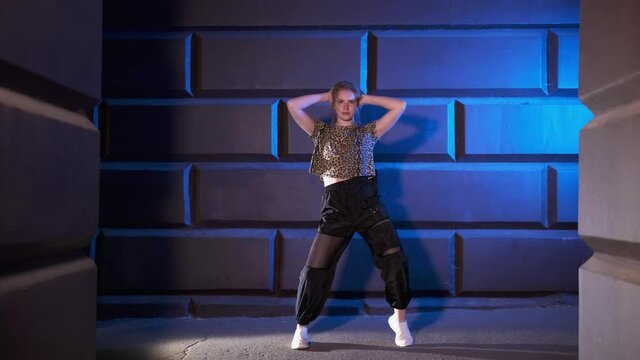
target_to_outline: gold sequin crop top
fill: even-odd
[[[311,160],[309,172],[315,175],[346,179],[358,176],[375,176],[375,169],[373,155],[373,150],[377,141],[375,121],[363,126],[333,126],[320,121],[315,121],[314,130],[310,136],[314,143],[314,149]]]

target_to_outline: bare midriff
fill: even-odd
[[[325,176],[323,177],[322,177],[324,184],[325,187],[342,181],[349,180],[347,179],[341,178],[337,178]]]

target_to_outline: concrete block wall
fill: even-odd
[[[390,9],[383,1],[314,3],[309,1],[237,2],[162,1],[151,9],[121,0],[105,0],[103,100],[97,121],[102,133],[101,211],[97,255],[100,289],[103,294],[198,292],[238,292],[293,293],[317,225],[322,191],[321,180],[307,172],[312,142],[293,122],[286,110],[285,101],[292,96],[328,90],[337,80],[350,79],[368,93],[401,97],[409,102],[405,115],[377,146],[375,154],[382,197],[398,229],[410,259],[412,288],[417,292],[470,293],[553,291],[578,291],[578,267],[592,254],[577,235],[578,133],[592,115],[577,99],[578,1],[399,1]],[[362,240],[356,236],[343,258],[333,289],[346,292],[378,292],[384,289]],[[329,117],[329,106],[321,103],[308,109],[317,118]],[[361,121],[371,121],[382,114],[379,108],[364,107]]]
[[[98,234],[100,161],[100,134],[91,119],[94,107],[101,96],[101,82],[102,2],[78,0],[55,1],[26,0],[17,2],[3,2],[0,14],[0,359],[95,359],[95,338],[97,275],[96,265],[88,255],[91,241]]]
[[[580,66],[580,99],[594,112],[594,119],[580,132],[580,152],[579,233],[595,253],[579,270],[580,305],[579,347],[581,360],[610,359],[634,359],[638,357],[640,346],[636,337],[640,330],[640,311],[636,305],[640,300],[640,183],[640,62],[640,24],[635,20],[640,10],[640,3],[633,0],[614,0],[606,4],[592,0],[582,0],[581,17],[584,25],[580,31],[580,55],[583,60]]]

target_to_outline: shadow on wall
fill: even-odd
[[[387,210],[394,209],[391,218],[399,233],[404,252],[409,262],[410,284],[414,297],[421,295],[438,295],[443,304],[434,304],[434,309],[439,309],[444,303],[443,295],[446,291],[436,273],[429,255],[424,249],[419,235],[414,232],[415,228],[411,223],[406,209],[399,200],[403,195],[400,178],[400,170],[396,168],[384,169],[384,175],[378,179],[381,195],[386,201],[385,206]],[[334,296],[364,298],[371,289],[383,289],[384,285],[380,275],[380,270],[375,267],[368,247],[362,237],[356,235],[343,255],[338,266],[341,275],[336,277],[333,284]],[[391,142],[376,145],[377,150],[383,147],[393,153],[393,161],[402,162],[408,161],[407,157],[418,147],[426,142],[436,130],[437,121],[422,117],[404,115],[399,121],[410,127],[412,131],[404,131],[409,135]],[[428,314],[422,309],[421,314],[410,325],[413,331],[418,331],[436,321],[439,316],[439,311]],[[381,117],[386,110],[379,107],[365,106],[362,110],[360,122],[366,124]],[[320,319],[315,326],[324,329],[338,327],[352,318],[342,316],[339,322]],[[384,158],[376,151],[376,158]],[[392,314],[391,307],[387,313]]]
[[[103,91],[104,101],[98,116],[101,140],[100,228],[106,230],[99,239],[96,257],[99,274],[99,294],[152,294],[185,289],[192,271],[183,268],[188,263],[188,251],[177,236],[157,229],[188,228],[191,224],[190,187],[190,165],[182,163],[199,150],[190,144],[198,124],[192,120],[199,110],[190,107],[187,99],[190,79],[183,51],[192,39],[170,35],[131,35],[106,32],[104,37],[103,70]]]

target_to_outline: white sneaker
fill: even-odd
[[[291,343],[291,349],[297,350],[301,350],[309,348],[310,344],[310,339],[307,328],[303,326],[297,326],[293,339]]]
[[[388,323],[390,327],[396,334],[395,339],[395,344],[400,347],[405,347],[413,345],[413,339],[408,327],[407,322],[398,322],[396,315],[394,314],[388,318]]]

